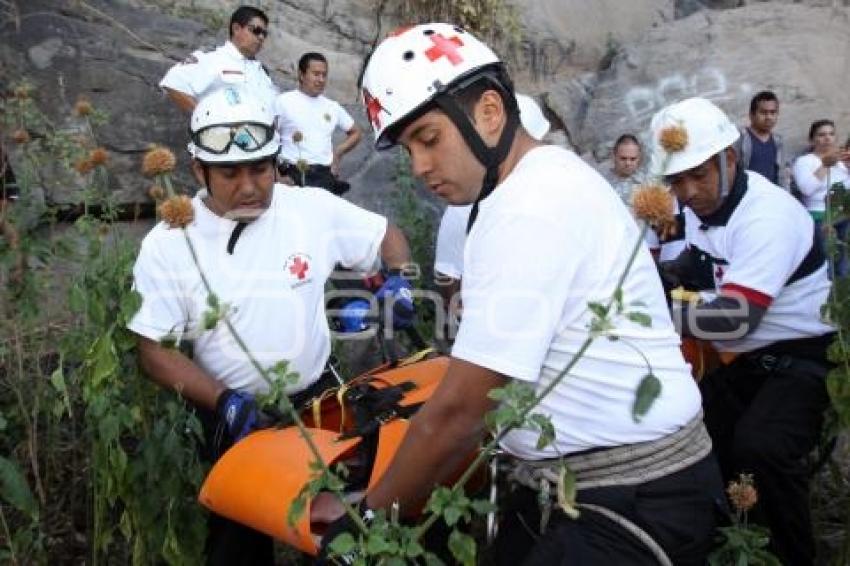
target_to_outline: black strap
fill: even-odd
[[[377,432],[381,425],[396,418],[407,418],[416,412],[422,403],[405,406],[400,405],[405,393],[416,388],[414,382],[404,382],[397,385],[379,388],[372,385],[368,380],[351,387],[345,394],[345,401],[353,410],[355,425],[352,430],[342,436],[342,439],[357,437],[364,437]]]
[[[788,286],[797,281],[815,272],[825,263],[826,259],[820,239],[821,235],[817,225],[813,227],[814,233],[811,248],[798,267],[789,278],[785,286]]]
[[[247,223],[238,221],[232,232],[227,245],[227,250],[228,254],[232,255],[234,248],[239,237],[247,225]]]
[[[499,140],[496,146],[492,148],[486,145],[474,127],[470,119],[457,102],[454,97],[448,94],[444,94],[437,97],[435,101],[438,106],[452,121],[458,129],[478,161],[485,167],[485,174],[481,189],[471,209],[466,230],[468,234],[478,216],[479,203],[490,195],[495,188],[498,180],[498,169],[510,150],[514,140],[519,121],[519,114],[516,107],[507,109],[507,119]]]

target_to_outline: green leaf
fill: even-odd
[[[616,307],[616,311],[619,315],[623,310],[623,292],[622,287],[618,287],[615,291],[613,295],[613,300]]]
[[[107,332],[99,337],[93,345],[87,357],[87,360],[92,369],[91,374],[92,386],[98,386],[107,378],[117,373],[119,364],[112,340],[111,333]]]
[[[121,316],[120,319],[122,326],[127,324],[139,310],[142,304],[142,295],[137,291],[133,289],[126,292],[120,297],[120,301],[119,308]]]
[[[207,297],[207,305],[212,309],[217,310],[220,303],[218,298],[215,293],[210,293]]]
[[[210,330],[214,329],[217,324],[219,320],[219,314],[218,310],[208,310],[203,313],[202,318],[203,319],[202,323],[204,330]]]
[[[478,515],[485,515],[489,513],[494,512],[498,510],[498,506],[490,501],[489,500],[479,499],[480,500],[475,500],[471,503],[471,507],[474,512]]]
[[[79,283],[75,283],[69,288],[68,304],[71,311],[79,314],[85,310],[86,302],[86,293],[81,287]]]
[[[169,332],[168,334],[159,339],[159,343],[163,348],[170,349],[177,349],[180,343],[180,339],[179,335],[173,332]]]
[[[64,408],[69,417],[72,416],[72,412],[70,396],[67,388],[63,371],[63,361],[61,355],[60,357],[58,367],[50,376],[50,382],[56,391],[61,395]]]
[[[371,530],[368,536],[366,546],[366,551],[369,556],[376,557],[386,553],[391,550],[391,546],[384,536],[384,533]]]
[[[448,547],[457,561],[465,566],[475,566],[476,548],[475,540],[471,537],[457,530],[453,530],[449,538]]]
[[[632,410],[632,415],[635,422],[639,422],[648,412],[655,401],[659,396],[662,389],[662,385],[659,379],[650,372],[641,381],[637,390]]]
[[[555,430],[550,416],[537,413],[530,415],[529,420],[536,430],[541,431],[537,441],[536,448],[540,450],[553,443],[555,439]]]
[[[463,510],[458,506],[454,505],[450,505],[443,510],[443,517],[447,525],[451,527],[458,523],[460,519],[464,514]]]
[[[600,303],[596,302],[589,302],[588,307],[595,316],[601,319],[605,319],[608,315],[608,308],[604,305]]]
[[[37,502],[22,471],[16,462],[7,458],[0,456],[0,495],[2,499],[23,513],[33,521],[37,520],[39,515],[39,511]]]
[[[405,554],[407,557],[414,558],[421,556],[425,553],[424,548],[417,541],[413,540],[406,545]]]
[[[339,556],[351,553],[356,549],[357,545],[356,541],[351,533],[344,532],[332,540],[329,546],[332,554]]]
[[[645,313],[634,311],[626,313],[626,317],[631,321],[640,325],[644,327],[651,327],[651,317]]]

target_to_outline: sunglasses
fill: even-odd
[[[261,26],[257,26],[249,24],[245,26],[249,29],[248,30],[258,37],[265,38],[268,36],[268,30]]]
[[[192,134],[192,139],[196,146],[213,154],[219,155],[227,153],[234,144],[244,152],[250,153],[260,150],[270,142],[274,136],[274,129],[269,125],[254,123],[241,123],[237,124],[225,124],[209,126]]]

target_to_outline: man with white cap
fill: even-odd
[[[401,144],[410,153],[412,170],[437,195],[454,205],[472,204],[463,267],[463,316],[444,380],[410,422],[406,436],[382,478],[371,488],[362,504],[364,513],[397,506],[402,515],[414,514],[436,484],[451,479],[483,437],[485,415],[497,407],[492,390],[522,384],[543,397],[534,411],[551,417],[554,442],[538,444],[539,434],[525,425],[506,432],[500,443],[512,468],[515,488],[501,509],[503,520],[490,564],[703,564],[714,537],[716,499],[723,491],[700,414],[698,390],[682,357],[650,252],[642,246],[631,256],[642,235],[628,211],[600,175],[576,155],[558,146],[541,144],[522,128],[513,86],[504,65],[489,47],[458,26],[431,22],[392,32],[373,52],[362,79],[364,100],[379,149]],[[643,304],[651,327],[619,318],[612,332],[629,341],[600,338],[583,350],[593,318],[587,303],[605,304],[617,296]],[[563,465],[576,470],[580,516],[573,521],[543,490],[544,477],[558,476]],[[635,394],[645,376],[648,357],[662,392],[643,418],[633,416]],[[323,545],[353,526],[347,515],[328,526]],[[579,361],[561,381],[553,382],[574,358]],[[587,476],[590,468],[606,477]]]
[[[280,147],[270,103],[239,89],[224,88],[202,98],[191,116],[189,147],[194,175],[203,187],[192,200],[185,231],[193,243],[190,249],[182,232],[161,221],[144,239],[133,271],[135,288],[142,296],[142,305],[128,326],[137,336],[140,363],[148,376],[163,387],[176,391],[194,406],[204,428],[206,456],[212,460],[260,426],[261,417],[255,395],[268,393],[270,385],[238,344],[243,342],[263,368],[287,361],[299,379],[285,388],[294,404],[313,397],[334,382],[324,370],[332,348],[325,313],[325,285],[336,264],[368,274],[382,263],[392,272],[377,294],[412,312],[410,283],[397,274],[410,260],[407,242],[401,232],[383,217],[360,208],[325,191],[311,187],[288,187],[276,183],[276,158]],[[207,552],[209,564],[275,564],[271,538],[215,515],[211,517]],[[212,293],[228,312],[228,323],[208,327],[205,321]],[[191,341],[192,358],[163,344],[164,340]]]
[[[829,292],[826,261],[817,243],[814,222],[797,201],[761,176],[739,168],[733,146],[740,134],[725,114],[708,100],[693,97],[661,109],[650,122],[655,162],[684,208],[687,249],[675,260],[663,265],[662,272],[668,283],[714,294],[713,301],[683,307],[678,320],[682,335],[711,340],[727,364],[704,378],[701,384],[707,425],[726,479],[736,479],[739,473],[753,474],[759,497],[751,516],[771,527],[771,548],[785,565],[813,564],[814,546],[809,516],[806,456],[816,446],[828,398],[824,381],[830,365],[825,354],[834,337],[834,328],[822,320],[821,311]]]

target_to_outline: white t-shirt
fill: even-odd
[[[720,351],[748,352],[781,340],[819,336],[835,330],[821,320],[821,308],[826,302],[830,288],[825,261],[816,271],[790,284],[786,283],[812,248],[814,235],[813,219],[788,192],[782,191],[758,173],[747,171],[747,190],[723,226],[705,226],[689,207],[685,207],[686,240],[689,248],[696,247],[711,264],[715,290],[743,295],[749,302],[768,308],[759,326],[743,338],[713,341],[715,346]]]
[[[354,120],[340,104],[322,95],[312,97],[297,89],[279,95],[275,101],[274,111],[277,117],[277,126],[282,142],[281,159],[295,164],[301,158],[309,164],[331,165],[333,158],[332,136],[336,127],[347,133],[354,125]],[[294,132],[301,132],[301,141],[295,144],[293,137]]]
[[[464,246],[466,239],[466,230],[472,205],[453,206],[449,205],[445,210],[439,226],[436,248],[434,271],[456,279],[460,279],[463,271],[463,262]]]
[[[608,303],[635,245],[640,245],[635,261],[622,287],[625,311],[637,310],[651,317],[651,328],[617,316],[613,333],[620,339],[597,338],[565,379],[540,404],[535,412],[551,415],[556,434],[554,446],[536,450],[537,432],[515,429],[504,438],[503,448],[524,459],[541,459],[584,450],[654,440],[677,431],[700,410],[700,394],[679,349],[680,340],[672,324],[654,262],[631,215],[603,177],[574,154],[556,146],[542,146],[529,151],[491,195],[480,204],[479,215],[467,239],[464,260],[462,298],[465,310],[452,355],[543,389],[572,360],[587,337],[592,316],[587,303]],[[645,417],[636,424],[631,415],[638,385],[648,372],[643,356],[651,360],[652,370],[662,384],[662,392]],[[646,306],[628,306],[639,301]]]
[[[803,197],[803,204],[809,211],[822,212],[826,209],[825,202],[827,191],[827,176],[820,180],[813,174],[822,164],[821,158],[813,153],[810,153],[799,157],[795,160],[793,168],[794,179]],[[843,183],[846,187],[850,187],[850,174],[844,164],[840,161],[830,168],[828,178],[830,185],[837,182]]]
[[[193,200],[195,219],[187,229],[197,252],[200,264],[221,304],[229,304],[230,320],[257,359],[267,368],[286,359],[301,378],[290,393],[302,390],[319,378],[330,352],[330,339],[324,307],[324,286],[336,263],[355,270],[369,272],[376,268],[379,248],[386,231],[387,220],[320,189],[291,187],[276,184],[270,208],[242,231],[230,255],[226,248],[236,223],[216,215],[201,201],[207,192],[201,191]],[[203,313],[207,310],[207,294],[181,231],[160,223],[144,238],[134,270],[135,287],[143,296],[142,307],[128,326],[132,331],[156,341],[172,332],[185,333],[194,338],[194,362],[229,388],[255,393],[266,391],[268,386],[237,345],[223,322],[208,332],[201,329]]]
[[[258,60],[245,58],[232,42],[228,41],[211,52],[196,51],[184,61],[171,67],[159,83],[159,87],[166,87],[190,95],[198,101],[209,93],[222,88],[237,86],[251,92],[265,101],[271,109],[278,91],[265,68]]]

